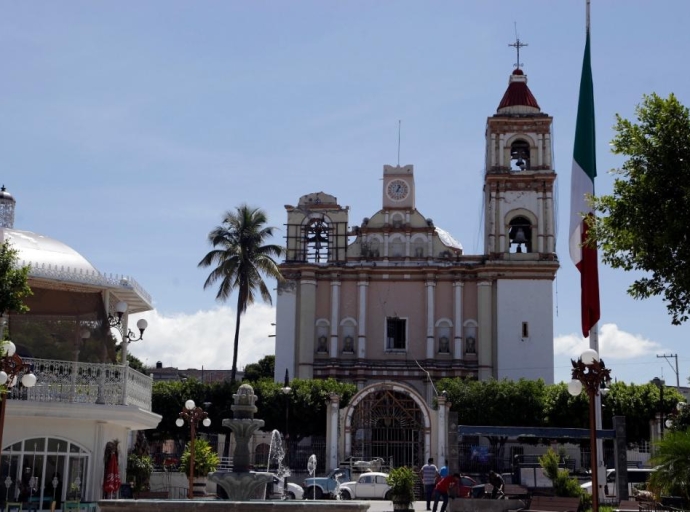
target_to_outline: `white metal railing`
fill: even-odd
[[[103,364],[27,358],[23,358],[24,362],[33,366],[33,371],[37,378],[36,385],[30,389],[19,386],[12,388],[9,394],[10,398],[46,402],[89,403],[111,405],[133,405],[147,411],[151,411],[152,378],[124,365]]]

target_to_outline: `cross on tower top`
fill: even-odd
[[[522,48],[528,46],[528,44],[526,43],[522,43],[516,33],[516,39],[515,43],[510,43],[509,46],[512,47],[516,48],[517,55],[517,59],[516,64],[513,65],[518,69],[523,65],[520,61],[520,48]]]

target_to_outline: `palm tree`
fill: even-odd
[[[658,466],[650,479],[650,486],[657,495],[665,494],[681,496],[686,500],[690,499],[690,431],[668,431],[662,440],[655,443],[656,451],[650,462]]]
[[[281,282],[283,278],[275,260],[285,252],[282,246],[263,243],[273,235],[273,227],[266,226],[267,218],[263,210],[243,204],[236,208],[236,212],[229,211],[225,213],[222,223],[208,234],[208,240],[214,248],[198,263],[199,268],[217,265],[211,272],[204,283],[204,290],[220,280],[216,300],[225,302],[234,290],[238,291],[231,383],[235,382],[236,378],[240,323],[241,315],[246,312],[248,306],[254,303],[257,290],[265,302],[272,304],[272,299],[268,288],[262,276],[272,277]]]

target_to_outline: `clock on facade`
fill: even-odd
[[[408,196],[409,192],[409,186],[405,180],[399,179],[393,179],[388,185],[386,190],[389,198],[396,201],[400,201],[404,199]]]

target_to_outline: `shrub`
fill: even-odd
[[[401,502],[413,503],[415,500],[414,489],[416,481],[415,473],[408,467],[402,466],[391,470],[387,478],[387,483],[391,486],[390,493],[392,501]]]
[[[211,472],[215,471],[219,464],[220,460],[217,454],[206,440],[200,438],[195,440],[194,477],[206,477]],[[190,443],[188,443],[180,460],[180,470],[189,476],[190,454]]]

